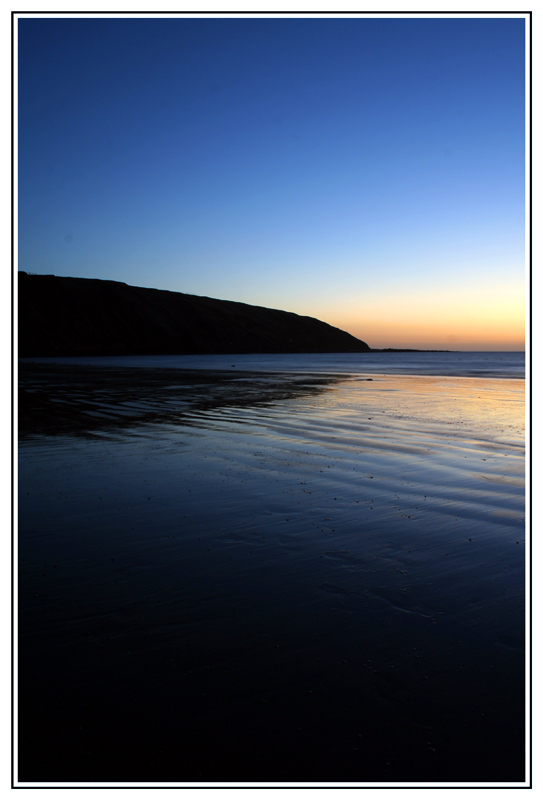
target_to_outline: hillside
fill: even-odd
[[[349,334],[316,319],[288,312],[240,303],[161,290],[129,286],[124,283],[104,280],[35,275],[18,272],[18,353],[19,357],[42,356],[248,353],[361,352],[370,350],[367,344]]]

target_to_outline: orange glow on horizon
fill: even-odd
[[[322,309],[320,318],[366,342],[372,348],[401,348],[467,350],[525,350],[525,308],[524,287],[517,285],[502,287],[480,287],[475,291],[455,290],[422,294],[398,294],[388,297],[352,298],[347,307]]]

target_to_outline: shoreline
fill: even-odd
[[[191,356],[164,356],[80,357],[19,359],[16,366],[29,368],[31,364],[42,366],[51,365],[109,367],[121,368],[231,371],[253,373],[295,373],[326,375],[343,374],[359,375],[366,374],[416,374],[448,376],[514,377],[525,378],[525,354],[521,352],[454,352],[445,353],[390,352],[385,354],[373,353],[369,359],[365,354],[287,354],[272,355],[260,354],[252,355],[242,354]]]

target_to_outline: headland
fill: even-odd
[[[169,291],[130,286],[117,281],[37,275],[18,272],[18,353],[20,357],[213,354],[232,353],[301,353],[365,352],[370,350],[368,345],[350,334],[314,318],[274,309]]]

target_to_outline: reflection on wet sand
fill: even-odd
[[[496,782],[524,780],[524,381],[396,376],[343,376],[204,374],[96,372],[85,377],[34,370],[24,375],[19,474],[20,780],[306,782]],[[45,409],[63,408],[45,420]]]
[[[178,369],[140,369],[25,363],[19,365],[19,435],[23,437],[44,434],[51,435],[73,433],[84,434],[94,430],[110,430],[163,422],[190,424],[184,417],[187,411],[203,411],[227,406],[246,407],[320,392],[344,376],[315,376],[292,373],[260,373]]]

